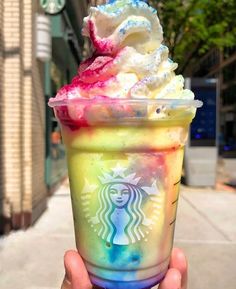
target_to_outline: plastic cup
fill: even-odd
[[[83,258],[93,284],[105,288],[113,289],[126,288],[150,288],[161,281],[167,271],[172,248],[184,149],[188,134],[189,126],[196,112],[196,108],[201,106],[201,102],[185,100],[80,100],[49,101],[49,105],[53,107],[61,126],[64,143],[66,148],[74,222],[76,244],[79,253]]]

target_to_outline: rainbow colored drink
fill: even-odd
[[[97,101],[81,100],[55,101],[51,104],[61,125],[63,137],[67,152],[69,176],[73,210],[75,233],[77,248],[84,261],[93,284],[110,289],[129,288],[148,288],[160,282],[167,270],[173,241],[184,148],[187,137],[189,125],[200,103],[196,101],[174,100],[102,100]],[[84,116],[77,122],[70,117],[76,113]],[[156,117],[149,119],[152,113]]]
[[[184,149],[189,127],[197,108],[201,106],[200,102],[194,100],[194,95],[190,90],[184,89],[184,78],[174,72],[178,65],[168,58],[169,50],[163,43],[163,31],[157,16],[157,11],[146,3],[138,0],[107,0],[106,4],[90,8],[88,17],[84,18],[83,34],[90,38],[92,46],[90,58],[81,63],[78,72],[70,84],[60,89],[55,98],[50,99],[49,104],[54,107],[55,113],[61,125],[63,137],[67,153],[77,249],[83,258],[93,284],[110,289],[137,289],[148,288],[160,282],[167,270],[172,246]]]

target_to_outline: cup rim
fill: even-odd
[[[199,100],[181,99],[149,99],[145,98],[133,99],[104,98],[89,99],[83,98],[64,99],[60,99],[50,98],[48,104],[51,108],[62,106],[75,105],[75,104],[92,106],[93,105],[109,105],[113,104],[126,105],[144,104],[145,105],[164,105],[169,108],[172,109],[183,107],[186,107],[199,108],[203,106],[203,102]]]

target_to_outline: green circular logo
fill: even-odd
[[[65,6],[65,4],[66,0],[40,0],[40,4],[43,9],[44,9],[46,13],[51,14],[56,14],[60,12]]]

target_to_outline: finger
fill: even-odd
[[[65,278],[63,282],[62,289],[91,289],[92,287],[88,274],[83,261],[79,254],[75,251],[69,250],[71,251],[67,251],[64,257],[64,262],[66,273],[66,274]]]
[[[170,268],[174,268],[178,270],[181,274],[181,289],[186,289],[187,287],[187,278],[188,264],[185,256],[182,250],[178,248],[174,248],[172,252],[170,263]]]
[[[65,276],[62,284],[61,289],[72,289],[72,285],[70,281],[67,279],[67,276]]]
[[[166,275],[164,279],[160,284],[158,288],[159,289],[180,289],[181,287],[181,275],[179,271],[176,269],[172,268],[168,270]]]

